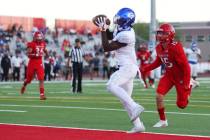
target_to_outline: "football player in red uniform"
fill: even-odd
[[[141,44],[139,50],[138,52],[137,50],[136,56],[137,54],[137,59],[141,60],[140,61],[140,68],[143,67],[144,67],[149,64],[150,58],[151,60],[151,55],[147,48],[147,45],[145,44]],[[148,77],[149,79],[149,83],[152,84],[152,81],[150,79],[150,71],[143,73],[141,71],[141,76],[144,83],[144,87],[147,88],[148,88],[147,81],[146,81]]]
[[[179,108],[183,109],[187,106],[189,101],[188,100],[191,92],[190,79],[190,67],[183,49],[182,43],[174,41],[175,31],[173,26],[165,23],[165,24],[160,25],[160,26],[156,33],[156,38],[159,43],[157,44],[156,49],[157,55],[156,59],[153,63],[141,68],[141,72],[146,72],[154,69],[158,67],[162,64],[166,65],[165,66],[165,72],[163,76],[161,78],[158,85],[156,92],[156,98],[157,110],[159,114],[160,119],[161,120],[152,127],[164,127],[168,126],[168,124],[165,113],[164,100],[165,96],[174,85],[177,93],[177,99],[176,103]]]
[[[43,34],[39,31],[38,31],[34,33],[33,37],[33,41],[27,43],[27,54],[29,58],[29,61],[28,65],[26,78],[21,89],[21,94],[24,94],[26,86],[33,80],[35,73],[37,76],[38,81],[39,79],[40,98],[40,100],[46,100],[46,98],[44,92],[44,70],[43,65],[42,58],[45,52],[47,55],[46,45],[45,43]]]

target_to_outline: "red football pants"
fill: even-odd
[[[183,83],[184,82],[173,78],[169,76],[165,76],[165,75],[160,79],[157,89],[157,93],[162,95],[166,95],[173,86],[175,86],[177,94],[177,99],[176,103],[179,108],[183,108],[187,107],[188,103],[188,99],[190,95],[191,91],[191,88],[187,89],[186,90]]]

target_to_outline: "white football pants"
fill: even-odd
[[[133,89],[133,81],[137,73],[138,67],[139,66],[133,65],[129,65],[125,66],[121,66],[119,70],[112,74],[107,84],[107,87],[108,91],[109,91],[118,98],[123,105],[129,116],[130,117],[131,117],[131,113],[133,109],[134,108],[138,105],[131,97]]]

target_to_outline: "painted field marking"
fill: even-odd
[[[120,130],[116,130],[102,129],[96,129],[86,128],[70,127],[56,126],[52,126],[36,125],[21,124],[5,123],[0,123],[1,126],[1,124],[4,125],[9,125],[22,126],[37,127],[51,128],[70,129],[86,130],[99,131],[115,132],[124,132],[126,133],[127,131]],[[141,133],[152,134],[167,135],[175,136],[179,136],[194,137],[209,138],[210,138],[210,136],[195,135],[181,134],[164,133],[150,132],[143,132]]]
[[[23,113],[28,111],[15,110],[0,110],[0,112],[14,112],[17,113],[15,112],[19,113]]]
[[[93,100],[98,99],[100,98],[91,97],[75,96],[71,97],[67,96],[68,97],[50,97],[50,99],[55,99],[70,100]],[[142,97],[138,98],[140,97],[136,98],[135,99],[135,100],[140,101],[155,101],[155,98],[153,97],[146,97],[146,98],[144,97],[140,98]],[[206,100],[190,100],[191,103],[209,103],[210,105],[210,101]],[[114,101],[118,101],[118,99],[114,97],[103,97],[102,101],[103,100],[105,100],[113,102]],[[169,102],[176,102],[176,100],[171,99],[167,99],[164,101]],[[23,98],[19,98],[22,99],[24,98],[31,99],[29,98],[33,99],[38,97],[34,97],[24,96]],[[11,98],[11,96],[1,96],[1,99],[0,100],[4,98]],[[14,93],[7,93],[10,94],[16,94]],[[63,92],[59,92],[57,93],[61,93]],[[37,92],[36,94],[38,94]],[[14,98],[13,96],[12,98]]]
[[[1,98],[0,100],[13,101],[25,101],[32,102],[30,101],[34,102],[33,101],[37,102],[34,100],[29,100],[32,99],[37,99],[37,97],[31,97],[17,98],[21,100],[17,100],[16,98],[12,98],[8,97],[10,99]],[[68,100],[66,100],[64,99],[59,101],[60,102],[65,102],[80,103],[92,103],[89,101],[84,100],[86,99],[81,100],[83,99],[79,100],[80,99],[76,100],[75,99],[70,101]],[[115,101],[95,101],[95,103],[98,102],[96,103],[105,104],[119,104],[119,102],[114,100]],[[196,105],[190,104],[187,106],[193,107],[206,108],[210,108],[210,105]],[[144,100],[147,102],[141,102],[141,104],[146,105],[152,105],[155,103],[151,102],[148,102],[148,100]],[[177,106],[174,104],[169,103],[166,105],[171,106]],[[57,97],[58,98],[53,97],[51,98],[54,99],[61,99],[63,98]],[[55,100],[51,100],[49,101],[53,101]],[[23,100],[26,99],[28,100]],[[153,101],[155,100],[150,100]],[[138,99],[137,100],[138,102]]]
[[[122,109],[104,108],[100,108],[84,107],[68,106],[48,106],[32,105],[21,105],[5,104],[0,104],[0,106],[13,107],[24,107],[39,108],[48,108],[63,109],[75,109],[88,110],[92,110],[107,111],[118,111],[122,112],[126,111]],[[192,113],[176,112],[165,112],[168,114],[184,115],[199,116],[210,116],[210,114],[202,113]],[[157,111],[153,111],[147,110],[143,112],[150,113],[157,113]]]

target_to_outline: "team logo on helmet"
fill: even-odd
[[[135,21],[135,13],[132,9],[128,8],[123,8],[121,9],[120,9],[114,17],[113,22],[118,25],[118,29],[121,30],[129,30],[133,25]]]

